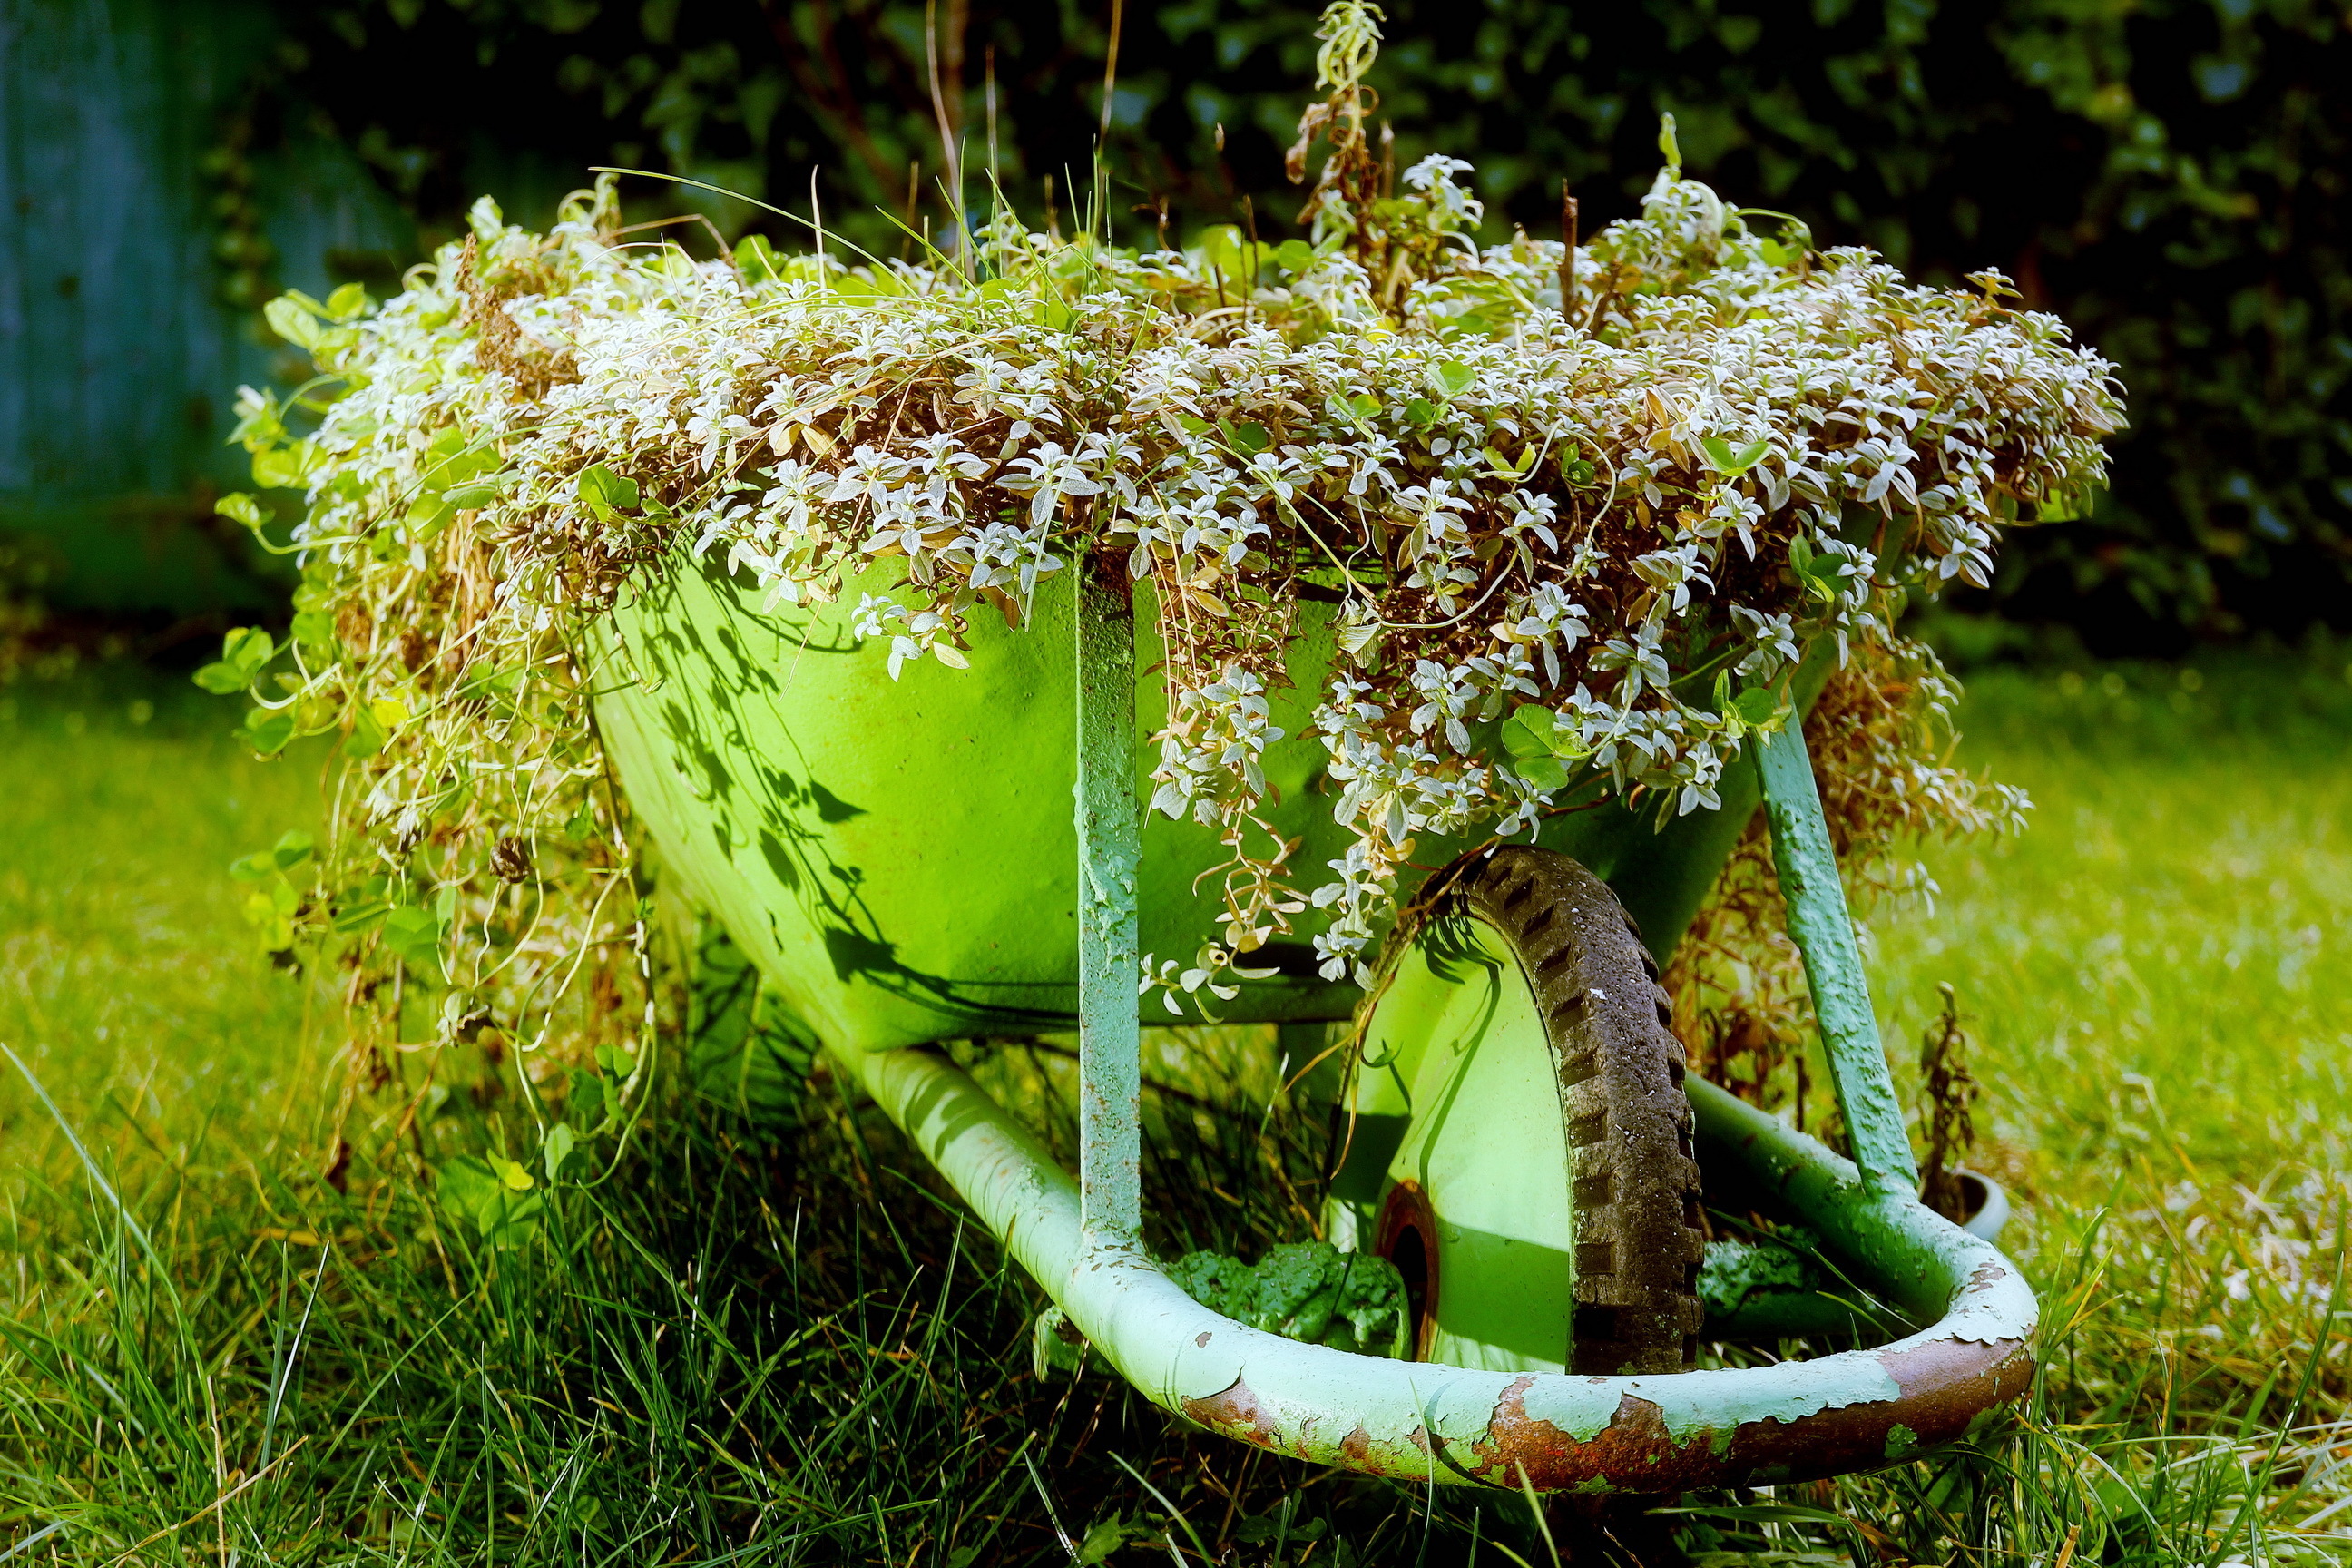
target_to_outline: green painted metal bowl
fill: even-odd
[[[1075,665],[1070,586],[1060,577],[1042,585],[1028,629],[974,620],[968,670],[921,660],[889,679],[887,641],[855,637],[851,605],[898,580],[877,567],[833,606],[764,610],[762,590],[706,564],[683,563],[632,595],[610,620],[595,713],[631,805],[649,829],[665,865],[754,958],[784,1006],[834,1048],[883,1049],[950,1037],[1070,1028],[1076,1015]],[[1610,804],[1554,817],[1539,838],[1611,881],[1663,962],[1752,813],[1759,786],[1745,763],[1726,772],[1720,812],[1696,812],[1654,832],[1648,817]],[[1274,721],[1287,732],[1265,758],[1276,829],[1301,841],[1291,860],[1308,887],[1346,850],[1348,832],[1333,821],[1322,745],[1301,731],[1331,660],[1328,606],[1303,603],[1289,688],[1273,695]],[[1221,934],[1220,844],[1212,829],[1151,814],[1144,832],[1140,929],[1146,952],[1185,961]],[[1298,929],[1255,957],[1279,973],[1211,1007],[1227,1022],[1305,1021],[1347,1017],[1360,992],[1316,976],[1311,910]],[[1166,714],[1156,639],[1138,647],[1138,721],[1148,735]],[[1429,839],[1416,862],[1434,869],[1470,846]],[[1155,997],[1144,1002],[1146,1021],[1171,1022]],[[1150,640],[1149,605],[1137,619]]]

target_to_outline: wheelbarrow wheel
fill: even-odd
[[[1673,1035],[1656,967],[1609,887],[1570,858],[1538,848],[1508,847],[1463,868],[1383,971],[1360,1022],[1361,1053],[1337,1121],[1343,1155],[1331,1189],[1334,1236],[1387,1257],[1405,1278],[1418,1358],[1505,1370],[1564,1369],[1593,1374],[1678,1371],[1690,1365],[1702,1317],[1695,1289],[1705,1242],[1683,1047]]]

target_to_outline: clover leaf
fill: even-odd
[[[637,508],[641,502],[641,489],[635,480],[618,474],[602,463],[590,464],[579,475],[577,483],[581,500],[600,521],[610,521],[616,512]]]
[[[200,668],[192,678],[195,685],[207,691],[225,696],[247,689],[278,649],[268,631],[256,627],[242,627],[230,630],[224,638],[221,658]]]
[[[1711,467],[1728,477],[1736,478],[1745,473],[1769,453],[1769,444],[1761,439],[1736,448],[1726,439],[1718,436],[1701,438],[1700,445]]]

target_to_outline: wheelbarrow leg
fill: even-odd
[[[1089,1245],[1135,1241],[1139,1234],[1139,1071],[1138,869],[1139,861],[1140,812],[1135,791],[1135,614],[1131,586],[1118,558],[1097,561],[1082,555],[1076,563],[1076,803],[1078,882],[1079,1142],[1083,1232]]]
[[[1775,862],[1788,911],[1790,931],[1801,949],[1841,1109],[1856,1163],[1866,1181],[1917,1194],[1920,1180],[1876,1025],[1869,991],[1800,722],[1793,717],[1782,730],[1762,737],[1759,758]]]

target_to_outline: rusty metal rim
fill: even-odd
[[[1418,1182],[1405,1180],[1396,1183],[1384,1200],[1376,1233],[1374,1254],[1395,1264],[1395,1250],[1406,1231],[1415,1232],[1423,1254],[1421,1268],[1420,1296],[1412,1312],[1415,1331],[1412,1337],[1413,1360],[1425,1360],[1435,1335],[1442,1284],[1438,1262],[1436,1216],[1427,1195]]]
[[[841,1058],[1112,1366],[1159,1405],[1244,1442],[1307,1460],[1418,1481],[1553,1490],[1654,1492],[1810,1478],[1897,1462],[1965,1436],[2028,1385],[2036,1305],[2031,1290],[2000,1252],[1926,1209],[1893,1182],[1864,1179],[1849,1162],[1707,1083],[1689,1081],[1703,1147],[1717,1174],[1814,1227],[1870,1288],[1933,1327],[1886,1345],[1762,1368],[1614,1377],[1497,1373],[1360,1356],[1282,1339],[1230,1321],[1192,1301],[1136,1244],[1084,1238],[1078,1185],[1029,1131],[936,1049],[845,1054]]]

